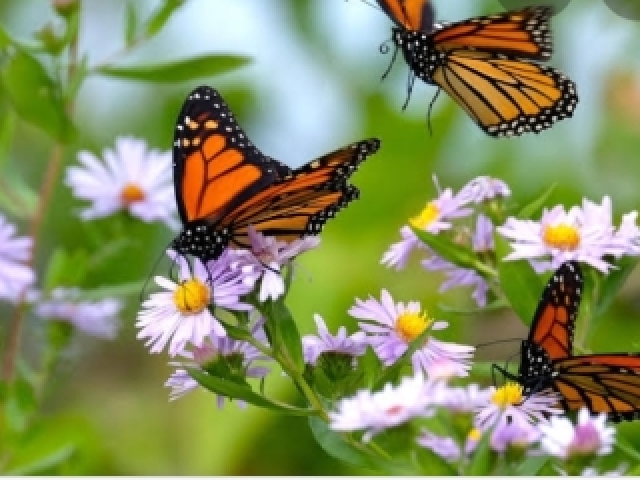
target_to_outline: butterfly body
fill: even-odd
[[[565,262],[554,274],[546,286],[534,316],[528,338],[521,343],[521,359],[517,375],[506,374],[509,378],[514,378],[522,387],[525,400],[529,395],[551,389],[559,399],[559,407],[568,412],[587,407],[592,414],[605,413],[611,421],[633,420],[640,417],[640,355],[631,353],[611,353],[574,356],[572,352],[574,328],[582,295],[583,279],[579,264],[575,262]]]
[[[358,189],[348,183],[349,178],[366,158],[378,150],[380,141],[373,139],[360,141],[316,159],[294,170],[259,151],[237,123],[233,114],[218,92],[211,87],[201,86],[192,91],[185,101],[176,124],[173,152],[174,187],[179,214],[184,227],[172,243],[172,248],[182,254],[195,256],[205,262],[219,257],[227,246],[249,248],[248,228],[252,226],[260,233],[286,241],[320,233],[327,221],[359,195]]]
[[[548,61],[552,52],[550,21],[553,10],[549,7],[532,7],[496,15],[470,18],[464,21],[448,24],[414,25],[391,15],[396,24],[392,31],[393,42],[402,52],[411,74],[429,84],[438,86],[460,105],[485,133],[495,137],[517,136],[527,132],[539,133],[558,121],[573,115],[578,100],[575,84],[566,76],[552,67],[541,66],[533,61]],[[382,4],[394,4],[394,0],[378,0]],[[394,12],[387,6],[386,13]]]

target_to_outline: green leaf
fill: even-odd
[[[304,371],[304,360],[300,335],[294,320],[281,298],[280,300],[275,302],[269,300],[262,305],[262,312],[265,317],[265,323],[264,327],[276,355],[283,357],[288,364],[288,368],[294,368],[301,373]]]
[[[317,442],[327,454],[342,461],[354,466],[376,470],[375,461],[365,452],[358,449],[349,443],[344,439],[343,435],[330,429],[327,423],[318,417],[309,417],[309,424],[311,432]]]
[[[617,268],[611,270],[609,274],[601,278],[600,282],[596,308],[594,314],[596,318],[600,316],[607,311],[629,276],[636,267],[640,259],[637,257],[627,257],[622,258],[615,262]]]
[[[133,2],[128,2],[126,6],[125,19],[125,45],[130,48],[134,43],[138,26],[137,15],[135,7]]]
[[[492,453],[490,447],[490,432],[484,432],[481,438],[472,454],[467,468],[464,474],[468,476],[487,476],[490,472],[492,461]]]
[[[253,405],[269,409],[283,414],[305,416],[312,415],[315,411],[277,403],[253,391],[249,385],[245,383],[239,383],[209,375],[205,372],[197,368],[191,368],[187,367],[186,369],[192,378],[193,378],[204,388],[217,394],[231,398],[243,400]]]
[[[384,369],[382,375],[377,380],[372,390],[378,390],[384,386],[388,382],[394,379],[399,375],[402,368],[411,364],[411,357],[416,350],[422,346],[423,346],[427,338],[432,331],[428,328],[410,343],[409,347],[397,361]]]
[[[3,177],[0,181],[0,206],[7,212],[18,218],[30,218],[34,215],[37,208],[38,200],[38,193],[27,183],[23,177],[17,175],[14,170],[9,170],[3,173]]]
[[[72,252],[68,252],[62,248],[57,248],[50,257],[44,276],[44,289],[49,290],[62,285],[80,285],[88,272],[89,254],[84,250],[76,250]]]
[[[501,287],[511,306],[515,312],[522,320],[526,325],[530,325],[542,292],[544,285],[526,260],[507,261],[502,259],[509,253],[510,249],[509,243],[500,235],[495,232],[494,237],[496,256],[498,259],[498,270]]]
[[[23,50],[17,48],[12,55],[8,57],[1,74],[2,85],[13,107],[20,117],[42,129],[54,138],[61,141],[68,141],[72,132],[72,127],[66,115],[64,105],[57,87],[39,62]]]
[[[235,55],[224,55],[205,55],[171,63],[154,65],[122,67],[112,66],[105,66],[97,68],[95,72],[99,74],[123,79],[161,83],[173,83],[192,80],[197,78],[208,77],[228,72],[249,64],[249,58]]]
[[[149,38],[157,34],[164,26],[176,10],[184,4],[184,0],[165,0],[163,4],[151,15],[146,25],[146,36]]]
[[[449,239],[444,236],[436,235],[418,228],[411,226],[413,231],[419,239],[429,247],[437,254],[441,257],[463,268],[476,269],[478,261],[475,254],[468,248],[454,243]]]
[[[521,476],[536,476],[545,465],[549,462],[549,458],[546,456],[528,456],[516,469],[516,475]]]
[[[521,219],[530,219],[541,211],[546,204],[548,200],[557,186],[558,185],[554,183],[536,199],[531,202],[520,210],[516,216]]]
[[[0,168],[7,162],[15,129],[15,116],[11,114],[5,114],[0,120]]]
[[[33,386],[24,378],[20,376],[9,385],[7,403],[6,401],[4,412],[6,424],[10,429],[16,432],[21,432],[26,429],[30,418],[37,407],[37,402]]]

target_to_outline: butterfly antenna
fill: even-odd
[[[434,96],[431,101],[429,105],[427,116],[427,124],[430,135],[433,136],[433,131],[431,121],[432,110],[435,103],[441,91],[440,87]]]
[[[152,269],[150,273],[147,277],[141,290],[139,296],[139,302],[142,303],[146,291],[152,276],[152,275],[156,270],[163,256],[163,253],[161,253],[157,258],[154,263]],[[162,252],[165,252],[170,246],[173,241],[172,239],[165,247]]]
[[[411,71],[408,77],[407,90],[407,97],[405,102],[402,108],[403,112],[407,107],[410,100],[415,83],[416,75]]]
[[[389,65],[381,77],[381,81],[384,81],[390,72],[395,62],[397,56],[398,50],[398,46],[396,45],[393,53],[391,61]],[[380,44],[379,49],[380,53],[387,55],[390,49],[389,45],[392,39],[390,39]]]

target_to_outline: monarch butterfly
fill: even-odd
[[[552,47],[550,21],[553,11],[551,7],[531,7],[489,16],[477,17],[446,25],[433,23],[433,12],[428,0],[378,0],[379,4],[395,23],[392,36],[397,52],[400,48],[410,69],[407,103],[416,77],[443,90],[466,111],[486,134],[496,137],[518,136],[526,132],[538,133],[550,127],[555,122],[573,115],[578,99],[575,83],[554,68],[539,65],[528,60],[545,61],[551,57]]]
[[[561,265],[551,278],[545,288],[534,317],[528,337],[521,345],[521,359],[517,377],[498,367],[508,378],[514,379],[522,385],[524,396],[550,388],[559,395],[561,407],[566,411],[578,410],[585,405],[592,413],[607,413],[611,421],[632,420],[640,415],[640,354],[615,353],[572,356],[573,332],[581,298],[583,285],[582,273],[578,263],[571,261]]]
[[[173,149],[174,188],[179,215],[183,224],[183,231],[172,241],[172,248],[183,254],[190,254],[205,262],[219,257],[228,245],[244,248],[249,248],[248,227],[253,226],[257,232],[289,242],[303,236],[319,234],[327,220],[360,195],[358,189],[347,182],[360,163],[378,150],[380,142],[374,138],[357,142],[312,161],[297,169],[292,169],[274,159],[264,155],[252,144],[237,123],[233,114],[218,92],[209,86],[200,86],[192,91],[185,101],[177,120]]]

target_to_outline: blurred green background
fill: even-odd
[[[400,58],[385,82],[379,81],[391,58],[379,53],[380,44],[389,40],[391,21],[380,11],[358,0],[188,0],[158,37],[130,54],[116,56],[122,45],[126,1],[83,1],[79,50],[95,65],[110,60],[123,65],[159,63],[204,53],[247,54],[254,63],[224,76],[179,84],[153,84],[92,77],[81,88],[76,108],[80,138],[66,153],[65,166],[75,163],[78,149],[100,152],[120,135],[135,135],[164,150],[171,147],[174,122],[185,95],[198,84],[207,83],[220,90],[255,144],[268,154],[294,167],[357,139],[375,136],[383,141],[380,153],[370,158],[353,179],[362,196],[326,227],[320,248],[300,258],[289,304],[303,334],[314,331],[313,314],[320,313],[332,328],[345,324],[352,331],[356,325],[345,313],[357,297],[378,296],[381,288],[388,288],[398,301],[418,300],[453,326],[442,335],[446,339],[472,344],[526,335],[521,321],[506,312],[469,316],[439,313],[439,305],[472,306],[467,291],[437,294],[442,277],[419,269],[418,258],[402,273],[385,268],[378,263],[388,246],[399,239],[399,228],[437,194],[431,176],[437,173],[440,185],[457,189],[478,174],[503,178],[513,189],[513,203],[524,204],[553,183],[559,184],[549,203],[578,204],[583,196],[599,203],[603,195],[612,195],[617,222],[621,214],[640,207],[640,55],[640,23],[618,18],[599,0],[575,0],[553,20],[555,49],[551,63],[577,81],[580,102],[573,118],[561,122],[542,134],[501,141],[487,137],[444,94],[438,98],[432,118],[433,136],[426,129],[426,111],[436,88],[417,83],[407,112],[400,111],[406,95],[407,67]],[[304,419],[282,417],[250,407],[244,410],[232,405],[219,412],[211,395],[198,391],[170,404],[164,382],[171,371],[165,355],[150,356],[133,328],[140,300],[135,294],[129,298],[119,339],[109,343],[79,337],[62,364],[47,401],[46,414],[63,414],[64,428],[80,431],[83,442],[71,472],[114,475],[333,474],[362,473],[335,462],[314,444]],[[120,225],[136,243],[83,286],[88,287],[144,280],[152,274],[153,263],[172,236],[165,228],[130,222]],[[594,351],[640,351],[640,274],[633,273],[616,302],[590,335]],[[44,267],[54,247],[86,248],[85,228],[74,214],[79,205],[60,182],[48,211],[44,235],[37,253],[37,264]],[[19,122],[9,159],[0,174],[22,178],[36,188],[51,150],[50,140],[35,128]],[[0,3],[0,24],[16,38],[27,40],[46,23],[59,21],[45,0],[5,0]],[[437,19],[453,21],[477,14],[503,11],[497,0],[436,0]],[[477,352],[480,359],[502,361],[518,349],[515,343]],[[277,374],[269,379],[266,390],[281,398],[295,398]],[[25,333],[25,348],[33,349],[41,338],[41,327],[34,319]],[[160,1],[131,1],[141,19],[150,13]],[[101,242],[109,242],[111,223],[100,221]],[[6,100],[0,97],[0,116],[7,110]],[[621,428],[637,434],[635,424]]]

